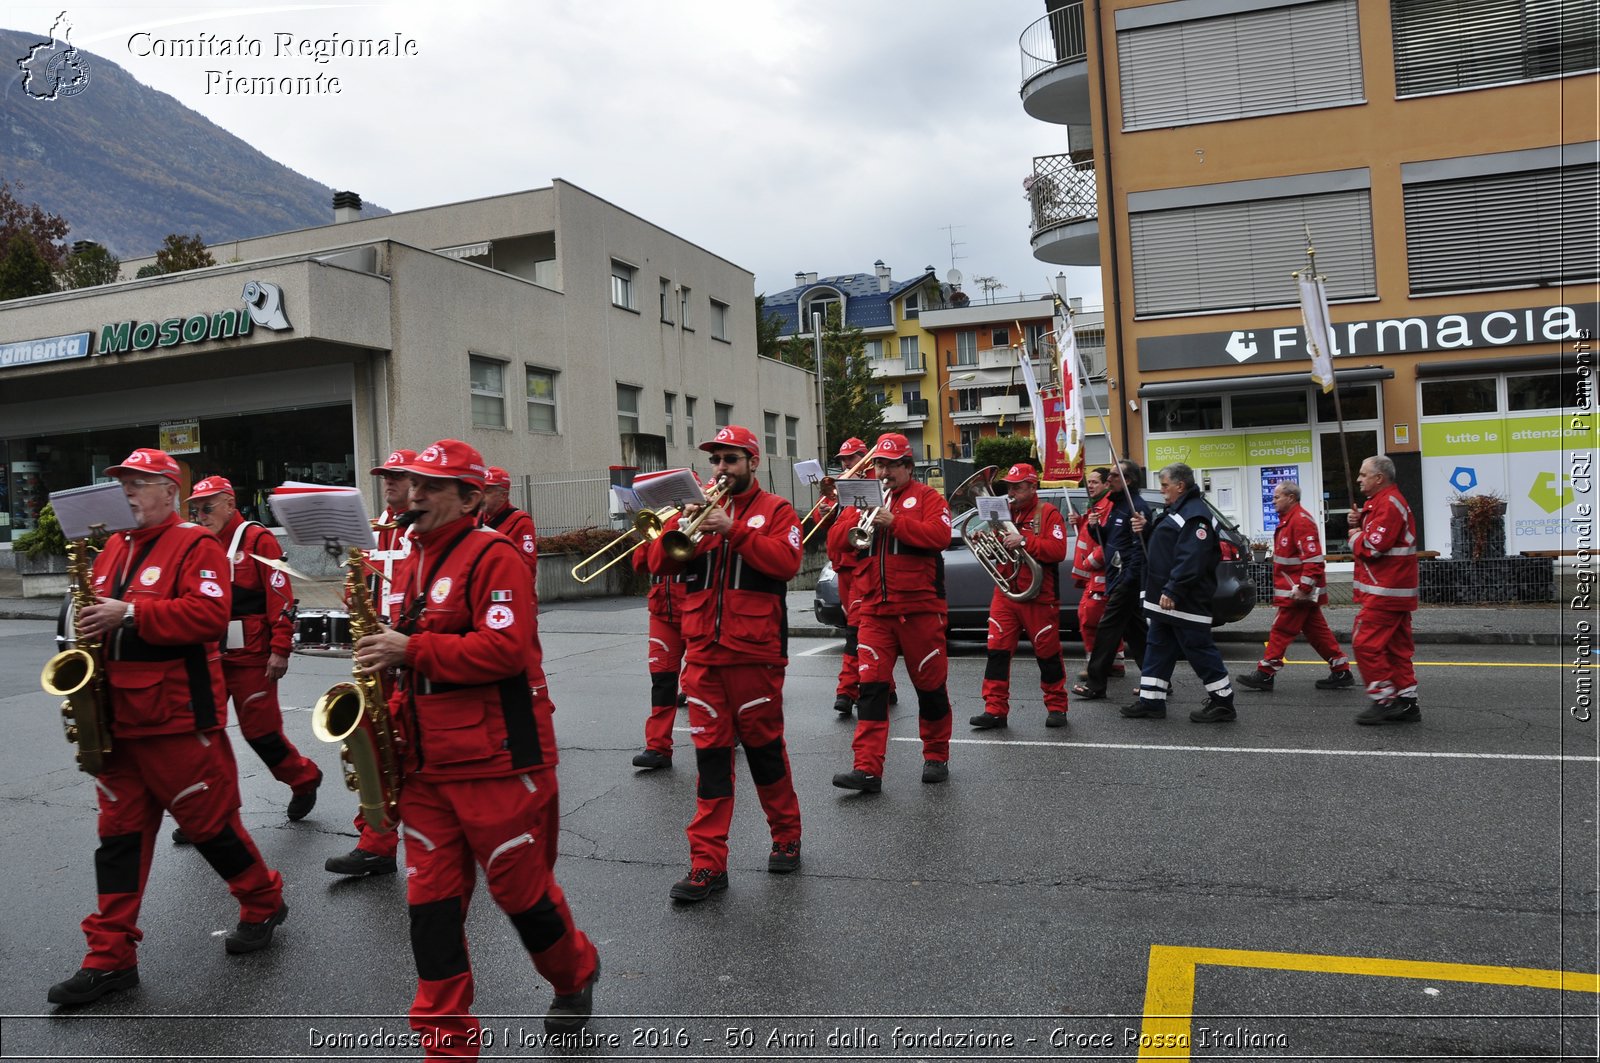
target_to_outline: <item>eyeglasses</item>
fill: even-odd
[[[190,516],[201,515],[208,515],[223,503],[217,502],[200,505],[191,505],[188,510]]]
[[[135,479],[134,480],[124,481],[124,486],[139,489],[156,486],[162,486],[173,483],[172,481],[163,479],[155,481]]]
[[[741,452],[732,453],[714,454],[710,455],[709,460],[710,464],[717,465],[732,465],[748,456]]]

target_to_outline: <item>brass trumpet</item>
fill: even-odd
[[[615,565],[631,557],[636,550],[659,537],[666,522],[679,513],[678,507],[665,507],[659,510],[644,509],[636,513],[629,530],[576,564],[570,571],[572,578],[580,583],[590,582]],[[604,563],[591,570],[590,566],[603,559]]]
[[[726,498],[732,487],[731,478],[721,474],[707,493],[704,506],[686,523],[681,522],[677,528],[660,533],[662,548],[669,558],[679,564],[685,563],[693,558],[701,536],[700,527],[712,510]]]
[[[866,465],[872,460],[870,451],[838,477],[824,477],[821,483],[822,494],[802,520],[802,524],[814,519],[823,504],[830,496],[830,490],[837,479],[852,479]],[[802,541],[802,545],[807,544],[825,522],[819,521],[807,532]]]
[[[881,505],[863,513],[857,524],[847,534],[848,545],[853,549],[860,551],[871,550],[875,533],[874,518],[884,506],[888,505],[890,492],[889,482],[885,479],[881,481],[883,496],[883,501]]]

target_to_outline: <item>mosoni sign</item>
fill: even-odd
[[[278,285],[250,280],[242,290],[243,306],[210,312],[198,312],[157,321],[127,321],[108,323],[101,327],[95,352],[98,356],[248,336],[256,326],[276,331],[292,330],[292,326],[284,311],[282,292]]]
[[[1598,313],[1594,303],[1337,323],[1331,325],[1335,357],[1364,356],[1507,347],[1527,344],[1573,340],[1595,335]],[[1136,345],[1140,371],[1309,360],[1302,327],[1278,328],[1141,338]]]

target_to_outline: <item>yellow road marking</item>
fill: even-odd
[[[1186,1060],[1190,1058],[1196,970],[1200,965],[1377,977],[1392,977],[1600,993],[1600,974],[1584,972],[1358,957],[1153,945],[1150,950],[1139,1059]]]

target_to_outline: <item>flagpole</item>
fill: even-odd
[[[1350,510],[1355,508],[1355,485],[1351,473],[1351,466],[1339,392],[1331,348],[1328,353],[1328,371],[1338,427],[1338,431]],[[1306,230],[1307,245],[1306,254],[1308,264],[1304,270],[1291,273],[1298,281],[1303,275],[1317,282],[1327,279],[1315,271],[1315,250],[1308,224]],[[1307,321],[1307,343],[1311,342],[1310,325]],[[1317,338],[1321,342],[1328,342],[1327,336]]]

